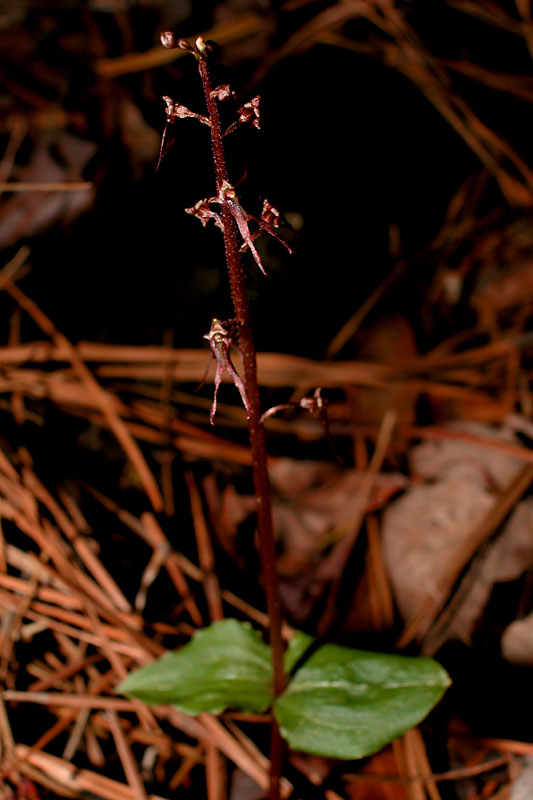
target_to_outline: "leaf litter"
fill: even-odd
[[[353,576],[351,594],[369,607],[370,631],[384,631],[433,654],[448,640],[459,639],[475,649],[478,628],[490,622],[490,598],[499,584],[518,583],[522,596],[499,636],[503,657],[522,666],[533,663],[530,592],[532,519],[531,373],[531,169],[515,147],[489,126],[461,94],[456,74],[531,103],[530,77],[487,69],[464,58],[445,59],[432,53],[398,3],[369,2],[314,8],[312,3],[286,3],[287,9],[309,6],[306,22],[292,31],[277,52],[265,52],[259,71],[317,44],[371,55],[408,78],[479,159],[484,171],[466,180],[450,203],[443,226],[426,251],[411,258],[396,253],[391,274],[343,326],[326,361],[284,353],[260,353],[259,370],[264,395],[289,403],[318,385],[328,398],[331,433],[348,463],[270,455],[270,469],[289,622],[305,624],[318,596],[307,607],[302,600],[316,584],[316,574],[338,542],[363,543],[364,574]],[[243,798],[268,785],[268,764],[254,731],[262,722],[232,714],[192,718],[164,707],[150,710],[112,692],[130,669],[150,662],[167,647],[179,647],[212,619],[240,614],[262,628],[269,623],[243,581],[241,597],[219,567],[223,550],[243,572],[251,569],[238,544],[254,501],[241,482],[251,458],[240,436],[245,410],[219,401],[216,429],[208,429],[210,399],[190,391],[205,371],[206,350],[69,341],[17,284],[24,268],[17,262],[0,275],[0,286],[43,327],[38,340],[13,326],[10,340],[0,349],[2,413],[28,425],[52,425],[51,409],[67,422],[83,420],[94,430],[112,430],[131,463],[130,488],[110,501],[95,475],[94,486],[82,486],[70,474],[59,489],[41,462],[8,431],[0,452],[0,676],[5,687],[0,703],[1,782],[20,797],[164,798],[199,785],[198,773],[205,775],[208,800],[237,796],[237,782],[223,794],[224,758],[252,783]],[[8,144],[1,162],[0,238],[5,247],[77,218],[94,204],[98,173],[86,180],[96,148],[83,113],[62,105],[64,88],[62,72],[47,69],[37,51],[26,63],[26,80],[10,83],[17,111],[4,123]],[[529,783],[530,742],[482,737],[451,718],[439,735],[446,738],[450,770],[438,772],[425,747],[434,742],[431,726],[408,732],[358,770],[330,782],[331,762],[295,753],[290,758],[303,786],[316,786],[330,800],[346,795],[377,800],[439,800],[441,781],[450,781],[471,797],[521,797]],[[157,134],[126,87],[122,92],[99,95],[107,136],[120,135],[137,176],[157,153]],[[418,353],[410,320],[380,313],[380,303],[421,261],[435,266],[420,316],[435,345]],[[238,4],[219,4],[218,20],[208,37],[229,45],[235,62],[265,35],[264,18]],[[276,453],[325,444],[321,421],[291,409],[265,421]],[[183,528],[182,507],[170,521],[155,515],[163,507],[162,460],[169,453],[187,465],[186,493],[192,521],[190,542],[184,548],[175,531]],[[159,49],[105,54],[93,38],[93,72],[106,81],[167,64],[181,55]],[[461,19],[468,14],[532,47],[527,3],[516,3],[516,12],[460,1],[449,3]],[[511,207],[525,209],[511,222],[501,213],[485,218],[476,204],[492,179]],[[392,405],[398,412],[377,471],[362,493],[384,413]],[[141,565],[130,573],[107,560],[110,532],[135,551]],[[26,11],[2,13],[2,35],[12,25],[22,48],[34,47],[23,27]],[[463,303],[470,309],[469,324],[436,339]],[[132,41],[128,12],[112,6],[124,42]],[[350,21],[370,21],[372,34],[364,42],[351,35]],[[25,706],[44,710],[40,723],[21,726]],[[173,610],[154,614],[154,600],[164,589]],[[75,35],[64,43],[71,57],[80,41]],[[142,510],[128,500],[144,492]],[[52,86],[57,92],[57,105],[45,100]],[[426,404],[426,425],[419,418],[419,403]],[[319,581],[318,601],[329,584]],[[389,342],[400,331],[397,349]]]

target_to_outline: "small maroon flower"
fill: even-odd
[[[210,125],[210,122],[208,118],[204,116],[191,111],[185,106],[174,101],[168,96],[162,96],[166,106],[167,123],[174,123],[176,118],[193,118],[198,120],[204,124]]]
[[[230,351],[232,343],[232,329],[235,323],[231,320],[224,323],[214,317],[212,321],[210,332],[202,337],[209,341],[211,351],[216,363],[214,380],[215,386],[214,395],[210,413],[210,422],[213,426],[216,411],[218,391],[224,372],[228,372],[240,394],[249,420],[251,409],[244,383],[238,374],[231,360]]]
[[[237,110],[239,124],[248,124],[260,130],[260,96],[257,95]]]
[[[211,91],[211,96],[215,97],[220,101],[224,101],[234,96],[235,93],[232,91],[229,84],[224,84]]]
[[[335,448],[330,434],[329,423],[327,408],[328,403],[327,398],[323,397],[321,388],[316,388],[312,396],[306,396],[302,398],[297,402],[292,402],[275,405],[264,412],[260,419],[262,423],[267,419],[284,410],[298,407],[309,412],[309,413],[318,415],[330,447],[337,461],[341,464],[343,463]]]
[[[322,397],[321,388],[317,388],[311,397],[306,396],[301,399],[298,404],[301,408],[310,412],[311,413],[326,413],[327,403],[328,402],[326,398]]]
[[[166,150],[166,145],[168,125],[175,123],[176,118],[192,118],[196,119],[202,123],[210,126],[210,120],[206,117],[191,111],[184,105],[174,102],[172,98],[166,95],[162,98],[166,105],[166,121],[162,136],[159,153],[159,157],[156,169],[157,173],[162,159]],[[182,42],[187,40],[178,40]]]
[[[297,402],[292,402],[275,405],[261,415],[261,422],[283,410],[299,407],[311,413],[326,414],[327,399],[322,397],[321,392],[321,388],[317,388],[311,397],[307,396],[303,397]]]
[[[292,254],[292,249],[283,238],[279,236],[275,229],[279,227],[281,216],[280,212],[266,199],[264,199],[262,212],[260,218],[253,218],[259,226],[260,230],[266,232],[278,241]]]
[[[224,181],[219,191],[217,202],[228,207],[237,225],[239,232],[245,243],[249,248],[257,264],[264,275],[267,275],[258,252],[253,243],[253,238],[248,225],[248,222],[251,218],[243,209],[240,204],[234,187],[228,181]]]
[[[213,202],[213,198],[208,199],[203,199],[197,202],[194,206],[184,209],[185,212],[199,219],[204,228],[210,219],[214,219],[214,224],[223,231],[224,229],[223,222],[219,215],[210,208],[210,203]]]
[[[185,209],[186,212],[198,218],[204,227],[211,218],[224,233],[224,225],[220,215],[212,211],[210,207],[213,203],[228,208],[236,224],[244,243],[243,247],[249,248],[257,265],[263,273],[267,274],[262,263],[261,258],[254,244],[254,240],[263,229],[285,246],[288,251],[292,252],[290,247],[273,229],[279,226],[280,212],[266,200],[264,201],[262,215],[258,218],[247,213],[241,206],[234,186],[224,179],[217,196],[199,201],[192,207]],[[258,224],[260,230],[252,233],[249,227],[250,220]]]
[[[279,210],[274,207],[266,198],[263,203],[263,206],[261,215],[261,219],[265,224],[271,228],[278,228],[280,223],[280,218],[281,216]]]

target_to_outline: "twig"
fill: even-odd
[[[186,54],[181,50],[164,50],[160,46],[143,53],[130,53],[114,58],[102,58],[95,63],[95,69],[98,74],[107,78],[111,78],[136,72],[143,72],[170,63]],[[259,15],[254,13],[247,13],[236,18],[232,17],[206,31],[201,34],[204,39],[216,40],[220,44],[230,43],[254,34],[261,30],[265,20]],[[191,44],[196,40],[196,36],[191,38]]]
[[[119,723],[118,717],[115,711],[109,709],[106,714],[110,724],[110,727],[120,760],[129,785],[136,800],[147,800],[147,794],[136,764]]]
[[[341,584],[344,571],[363,522],[369,497],[379,471],[385,458],[396,422],[396,414],[391,408],[384,416],[372,458],[362,484],[354,501],[354,508],[349,532],[345,535],[335,547],[329,556],[322,561],[317,573],[317,578],[331,582],[327,600],[326,607],[320,620],[318,631],[319,635],[323,636],[332,623],[336,615],[336,602]]]
[[[78,182],[16,182],[0,182],[0,192],[10,192],[14,193],[29,192],[53,192],[76,191],[86,191],[94,188],[94,184],[90,181]]]
[[[12,690],[5,690],[3,693],[3,699],[7,702],[23,702],[62,707],[90,708],[130,712],[135,712],[135,704],[133,701],[117,698],[100,696],[96,697],[78,694],[38,692],[31,692]]]
[[[424,773],[407,776],[402,776],[382,774],[378,775],[367,772],[355,773],[347,773],[343,775],[344,779],[355,782],[361,782],[370,781],[376,783],[395,783],[404,784],[416,781],[426,782],[431,781],[435,782],[458,781],[478,776],[499,768],[508,764],[509,760],[509,756],[500,756],[480,764],[454,769],[441,773]],[[476,740],[484,743],[488,740]],[[520,745],[524,743],[519,742],[515,744]],[[533,750],[533,745],[529,751]],[[493,740],[496,741],[505,741],[503,740]]]
[[[80,769],[64,760],[39,751],[31,753],[28,757],[28,764],[23,765],[23,772],[31,776],[34,780],[64,796],[77,798],[88,794],[104,800],[135,800],[135,796],[130,787],[86,769]],[[16,750],[18,757],[25,757],[30,749],[23,745],[17,745]],[[157,795],[149,795],[147,800],[165,800]]]
[[[51,320],[17,287],[8,283],[5,288],[13,298],[34,320],[55,343],[65,348],[68,353],[74,369],[101,411],[137,472],[156,511],[162,510],[162,498],[156,482],[140,450],[123,421],[115,411],[106,391],[102,389],[78,353],[76,347],[71,344],[66,337],[57,330]]]
[[[203,511],[200,495],[195,481],[191,471],[186,471],[185,476],[186,482],[189,493],[200,566],[204,574],[204,589],[208,605],[210,618],[212,622],[222,619],[223,615],[219,583],[215,569],[215,563],[213,550],[205,517]]]

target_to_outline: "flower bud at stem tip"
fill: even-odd
[[[163,31],[160,36],[160,40],[163,47],[167,49],[173,49],[177,46],[175,42],[174,35],[171,31]]]

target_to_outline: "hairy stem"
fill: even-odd
[[[273,669],[275,696],[279,695],[285,687],[285,678],[283,668],[283,643],[281,629],[282,620],[276,564],[275,543],[273,529],[264,431],[261,420],[255,348],[251,328],[246,284],[235,223],[229,208],[223,203],[221,209],[226,260],[244,370],[244,379],[250,407],[248,421],[256,504],[260,554],[270,626],[270,641]],[[228,177],[217,101],[212,92],[212,86],[206,58],[201,55],[198,60],[211,126],[211,137],[218,193]],[[275,800],[279,799],[279,786],[282,742],[274,720],[271,743],[271,776],[270,799]]]

